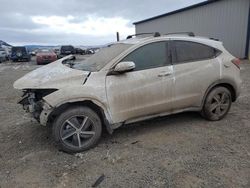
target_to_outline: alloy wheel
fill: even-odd
[[[83,147],[91,141],[96,133],[95,130],[95,128],[92,121],[89,117],[85,116],[81,115],[83,116],[78,115],[80,116],[74,116],[70,118],[69,118],[64,122],[62,128],[61,126],[60,136],[63,143],[71,147],[77,148],[81,148]]]
[[[231,101],[229,94],[226,92],[220,92],[218,93],[217,93],[213,96],[208,108],[211,114],[213,114],[215,116],[219,117],[223,116],[227,112],[230,107],[230,99]]]

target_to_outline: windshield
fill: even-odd
[[[20,54],[20,52],[24,54],[26,53],[26,48],[24,47],[12,47],[12,53],[14,54],[19,52]]]
[[[80,70],[82,70],[94,72],[101,70],[103,67],[113,59],[126,50],[132,46],[131,44],[122,44],[118,43],[120,44],[109,45],[111,46],[105,47],[100,49],[97,53],[73,66],[73,68]]]
[[[62,46],[61,49],[63,51],[69,51],[74,50],[74,47],[72,46]]]
[[[24,47],[12,47],[12,51],[26,51],[26,48]]]

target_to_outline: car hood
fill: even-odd
[[[63,58],[52,63],[37,69],[27,74],[21,78],[14,82],[13,88],[18,89],[59,89],[67,86],[71,86],[75,84],[81,85],[85,82],[84,81],[88,76],[90,72],[88,71],[84,71],[73,69],[67,66],[62,64],[63,61],[66,60],[72,56],[67,56]]]

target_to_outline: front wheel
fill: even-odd
[[[61,114],[59,116],[54,123],[53,128],[53,132],[54,138],[59,148],[64,151],[70,153],[75,153],[84,151],[89,149],[95,146],[98,142],[101,136],[102,130],[102,126],[101,121],[98,115],[91,109],[87,107],[79,107],[75,106],[77,107],[72,107]]]
[[[204,107],[203,105],[202,115],[208,120],[213,121],[217,121],[222,119],[226,116],[229,111],[231,107],[232,101],[232,97],[231,93],[227,88],[223,87],[216,87],[208,94],[205,100]]]

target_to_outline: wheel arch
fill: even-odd
[[[86,100],[76,101],[67,102],[57,106],[58,107],[55,107],[53,111],[49,114],[48,121],[49,124],[53,123],[53,122],[58,115],[62,112],[73,106],[84,106],[88,107],[98,114],[102,122],[102,126],[111,134],[113,133],[113,129],[110,123],[110,119],[107,113],[107,112],[98,102],[87,99]]]
[[[203,107],[208,94],[215,88],[217,87],[221,87],[219,86],[227,88],[231,93],[232,95],[232,102],[235,102],[237,98],[236,88],[233,83],[223,80],[221,80],[216,82],[215,82],[209,86],[205,93],[205,94],[202,101],[202,107]]]

